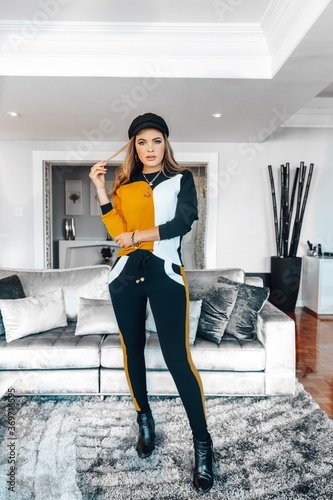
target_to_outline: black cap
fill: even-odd
[[[169,130],[167,124],[163,118],[153,113],[144,113],[146,114],[140,115],[133,120],[128,130],[128,135],[130,139],[143,129],[149,128],[153,128],[158,130],[164,133],[168,138],[169,134]]]

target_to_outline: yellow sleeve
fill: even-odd
[[[120,199],[116,194],[113,200],[113,204],[114,208],[112,210],[101,216],[103,222],[110,236],[113,238],[123,232],[127,232],[127,225],[125,220],[123,217],[121,209]]]

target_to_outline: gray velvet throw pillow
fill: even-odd
[[[238,293],[235,305],[229,319],[226,331],[229,334],[240,340],[255,340],[257,336],[257,324],[258,314],[262,309],[268,298],[270,292],[269,288],[263,287],[259,287],[235,282],[222,277],[217,280],[221,283],[232,285],[237,287]]]
[[[221,284],[215,284],[206,294],[202,302],[201,312],[198,327],[197,336],[206,339],[215,343],[220,344],[228,323],[229,317],[232,311],[236,301],[238,290],[236,286],[225,285]]]
[[[0,299],[16,299],[25,298],[25,294],[20,280],[17,275],[12,275],[7,277],[0,280]],[[1,310],[0,313],[0,335],[5,335],[5,330],[2,317]]]

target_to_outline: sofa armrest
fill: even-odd
[[[266,395],[289,394],[294,394],[295,388],[296,359],[295,356],[295,324],[293,320],[267,301],[262,310],[258,316],[258,327],[257,336],[265,348],[266,364],[265,362]]]

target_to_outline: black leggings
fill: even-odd
[[[189,302],[188,289],[183,267],[169,263],[144,250],[136,250],[128,256],[119,257],[114,265],[111,272],[110,293],[117,321],[119,326],[124,358],[124,367],[130,391],[136,410],[141,413],[146,413],[149,409],[149,405],[147,393],[146,374],[144,351],[146,339],[145,332],[146,311],[147,299],[149,299],[155,321],[162,353],[167,366],[174,380],[186,411],[194,437],[202,442],[208,438],[205,411],[205,406],[201,380],[199,375],[192,361],[189,344],[189,316],[188,312]]]

